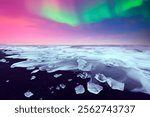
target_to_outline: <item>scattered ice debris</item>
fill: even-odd
[[[54,94],[54,91],[51,91],[51,94]]]
[[[6,59],[1,59],[0,62],[5,63],[7,62]]]
[[[92,69],[92,64],[88,63],[86,60],[82,59],[77,59],[78,67],[79,70],[84,71],[91,71]]]
[[[55,74],[54,77],[57,78],[61,77],[63,75],[61,74]]]
[[[49,88],[49,90],[51,90],[55,87],[52,86],[47,88]]]
[[[35,74],[35,73],[39,72],[39,69],[32,71],[31,74]]]
[[[88,73],[84,72],[82,73],[77,74],[77,77],[81,77],[79,78],[84,79],[91,78],[91,77]]]
[[[80,86],[75,87],[75,90],[76,94],[82,94],[86,91],[85,90],[83,85],[78,85]]]
[[[28,89],[28,91],[24,93],[24,96],[28,98],[32,97],[34,94],[30,91]]]
[[[103,87],[94,83],[90,82],[88,82],[87,85],[87,90],[91,93],[95,94],[99,94],[103,89]]]
[[[68,82],[70,82],[74,79],[68,79]]]
[[[115,80],[109,77],[107,77],[107,83],[112,89],[117,90],[124,91],[125,85],[125,84]]]
[[[96,74],[94,78],[100,82],[103,83],[105,83],[107,80],[106,76],[103,76],[105,75],[98,73],[100,74]]]
[[[63,89],[67,86],[63,84],[60,84],[60,87]]]
[[[7,83],[11,82],[9,81],[11,80],[6,80]]]
[[[32,76],[30,80],[32,80],[36,79],[36,76]]]
[[[58,86],[57,85],[56,90],[60,90],[60,87]]]

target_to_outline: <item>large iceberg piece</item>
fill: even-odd
[[[103,87],[94,83],[90,82],[87,83],[87,88],[89,92],[95,94],[99,94],[103,89]]]

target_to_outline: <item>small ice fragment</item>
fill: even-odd
[[[5,63],[7,62],[6,59],[1,59],[0,62]]]
[[[28,98],[29,98],[34,95],[31,91],[28,90],[28,91],[24,93],[24,96]]]
[[[74,79],[68,79],[68,82],[70,82]]]
[[[57,78],[62,76],[62,74],[55,74],[54,77]]]
[[[104,83],[107,81],[107,77],[102,74],[98,73],[100,74],[96,74],[94,78],[99,81],[99,82]]]
[[[9,80],[6,80],[7,83],[9,83]]]
[[[32,76],[30,80],[32,80],[36,79],[36,76]]]
[[[87,83],[87,88],[90,93],[96,94],[100,93],[103,89],[103,87],[94,83],[90,82]]]
[[[120,82],[108,77],[107,82],[108,84],[112,89],[117,90],[124,91],[125,84]]]
[[[56,90],[60,90],[60,87],[58,86],[57,85]]]
[[[33,74],[39,72],[39,69],[35,70],[30,73]]]
[[[54,91],[51,91],[51,94],[54,94]]]
[[[76,76],[79,77],[82,79],[91,78],[91,77],[88,73],[84,72],[82,73],[80,73]]]
[[[67,86],[63,84],[60,84],[60,87],[63,89]]]
[[[52,86],[47,88],[49,88],[49,90],[51,90],[55,87]]]
[[[83,85],[78,85],[80,86],[75,87],[75,90],[76,94],[82,94],[86,91],[85,90]]]

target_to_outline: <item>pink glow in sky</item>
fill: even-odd
[[[146,33],[132,32],[128,31],[130,32],[125,31],[120,33],[115,33],[118,31],[113,32],[113,29],[112,31],[108,29],[103,30],[103,25],[101,28],[101,24],[97,23],[98,24],[91,24],[72,26],[59,22],[47,19],[31,12],[27,5],[27,3],[31,5],[30,7],[34,7],[34,6],[31,1],[35,1],[35,0],[0,0],[0,44],[42,44],[40,45],[47,44],[82,44],[80,45],[89,44],[133,44],[131,43],[138,44],[144,43],[148,40],[142,41],[141,42],[141,38],[145,38]],[[59,7],[60,4],[67,6],[64,2],[58,4],[57,0],[53,0],[52,4],[53,5]],[[67,9],[70,9],[75,6],[73,6],[72,2],[70,2]],[[41,3],[46,0],[37,0],[36,1],[37,5]],[[69,0],[72,1],[74,0]],[[119,29],[114,29],[117,30]]]

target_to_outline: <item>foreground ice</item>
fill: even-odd
[[[113,89],[122,90],[126,90],[134,92],[141,92],[145,93],[150,94],[150,47],[148,46],[142,47],[144,46],[9,46],[5,45],[0,47],[0,49],[5,50],[4,52],[8,55],[6,58],[18,59],[22,59],[22,62],[17,62],[11,65],[11,68],[20,67],[25,68],[28,70],[39,69],[39,71],[46,71],[49,73],[55,72],[59,70],[77,70],[90,73],[91,79],[95,79],[101,83],[106,83]],[[87,78],[86,74],[77,75],[85,80]],[[101,88],[101,86],[97,89],[98,85],[89,84],[88,86],[92,87],[96,87],[96,90]],[[93,92],[93,88],[89,88],[90,91]],[[99,76],[95,74],[104,74]],[[94,80],[91,82],[95,84]],[[106,76],[106,80],[105,77],[103,77]]]

